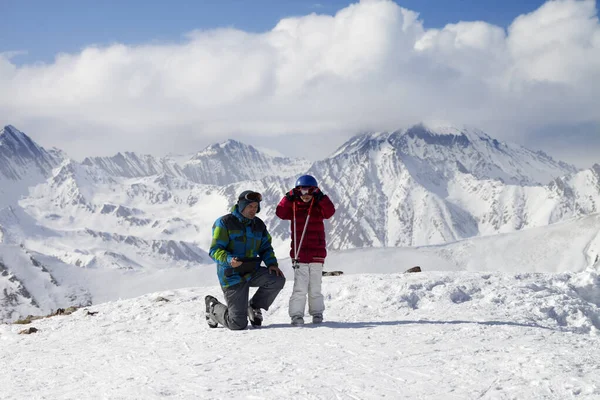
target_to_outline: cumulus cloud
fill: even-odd
[[[445,121],[455,125],[472,124],[502,139],[527,142],[529,133],[555,126],[600,126],[600,27],[594,0],[553,0],[528,14],[517,17],[507,30],[482,21],[448,23],[443,29],[428,29],[416,10],[407,10],[388,0],[363,0],[338,11],[334,16],[314,14],[283,19],[270,31],[258,34],[229,29],[190,32],[178,43],[129,46],[119,44],[103,47],[89,47],[76,54],[58,54],[51,64],[16,65],[9,54],[0,55],[0,118],[26,131],[45,145],[54,145],[76,155],[112,154],[123,149],[156,153],[189,151],[228,137],[254,141],[265,147],[285,135],[305,135],[306,149],[295,145],[295,153],[314,148],[317,135],[330,135],[335,144],[320,140],[320,148],[332,151],[340,138],[360,131],[397,129],[421,121]]]

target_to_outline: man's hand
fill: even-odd
[[[281,271],[277,265],[271,265],[273,266],[269,266],[268,269],[270,274],[274,274],[273,273],[278,276],[284,277],[284,275],[282,271]]]
[[[285,196],[288,200],[293,201],[298,197],[296,192],[295,189],[293,189],[291,190],[285,194]]]
[[[242,265],[242,261],[238,260],[238,258],[237,257],[233,257],[231,262],[230,265],[234,268],[236,268]]]

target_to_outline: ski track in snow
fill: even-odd
[[[0,325],[0,385],[3,399],[337,399],[600,399],[599,277],[594,270],[573,274],[522,274],[455,272],[426,272],[418,274],[362,274],[323,278],[326,301],[326,322],[319,326],[291,327],[286,307],[292,290],[291,278],[265,317],[264,328],[233,332],[222,327],[209,329],[204,318],[204,295],[211,294],[223,298],[218,286],[177,289],[96,305],[69,315],[38,320],[29,325]],[[16,335],[31,325],[40,330],[33,335]],[[156,301],[161,296],[170,301]]]

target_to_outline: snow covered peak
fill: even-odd
[[[351,138],[332,157],[316,162],[308,172],[317,178],[321,187],[337,204],[336,216],[331,223],[329,246],[335,248],[394,246],[409,246],[445,243],[472,236],[517,230],[527,227],[545,225],[574,216],[594,212],[591,199],[598,198],[599,192],[592,178],[585,174],[577,179],[561,180],[551,187],[543,186],[560,177],[573,175],[577,168],[556,161],[541,152],[535,152],[514,144],[503,143],[476,129],[446,127],[437,132],[420,124],[407,129],[390,132],[365,133]],[[586,193],[578,202],[581,206],[572,207],[574,193]],[[576,188],[584,185],[590,189],[585,191]]]
[[[466,146],[472,141],[468,139],[478,139],[483,137],[490,138],[481,131],[470,132],[453,127],[441,127],[435,131],[422,124],[417,125],[413,126],[402,132],[398,132],[399,134],[407,136],[412,139],[419,139],[428,144],[435,145],[452,146],[456,144]]]
[[[34,186],[42,182],[51,175],[52,169],[62,161],[62,154],[54,152],[48,152],[23,133],[10,124],[0,130],[0,208],[11,205],[15,205],[21,197],[27,194],[29,187]]]
[[[260,153],[257,149],[250,145],[247,145],[241,142],[231,139],[229,139],[223,142],[211,144],[204,149],[198,152],[190,161],[197,160],[201,160],[208,156],[212,156],[220,154],[226,154],[233,155],[243,153]]]
[[[52,199],[53,204],[64,208],[81,206],[91,208],[91,200],[98,185],[109,184],[116,184],[115,180],[101,169],[95,166],[90,166],[81,164],[69,159],[64,161],[60,166],[53,171],[53,176],[48,179],[47,185],[39,185],[30,190],[30,196],[33,198],[39,198]]]
[[[524,185],[535,185],[546,184],[557,177],[573,173],[577,171],[576,167],[553,159],[541,151],[533,151],[517,144],[498,141],[481,130],[465,128],[460,129],[451,127],[441,129],[442,133],[431,130],[422,125],[417,125],[406,130],[403,135],[395,138],[395,147],[400,148],[402,152],[432,165],[437,169],[443,169],[447,176],[456,170],[469,173],[479,179],[488,179],[499,180],[506,183]]]
[[[351,154],[368,150],[378,147],[380,143],[387,142],[388,138],[393,134],[388,132],[368,132],[354,136],[337,149],[329,158],[335,158],[339,156],[346,156]]]
[[[389,143],[397,154],[398,158],[404,162],[416,166],[418,170],[431,169],[447,179],[458,172],[471,174],[478,179],[492,179],[512,184],[529,185],[547,184],[555,178],[576,172],[577,168],[563,162],[556,161],[541,151],[533,151],[516,144],[501,142],[491,137],[481,130],[476,129],[449,127],[439,127],[435,131],[421,124],[405,129],[389,133],[385,132],[367,133],[355,136],[338,149],[331,158],[380,149],[383,143]]]
[[[230,139],[218,145],[219,147],[223,148],[227,148],[228,146],[232,146],[241,145],[241,143]]]
[[[0,132],[0,146],[12,146],[13,148],[17,148],[21,147],[25,148],[32,147],[36,147],[29,137],[15,127],[11,125],[6,125]]]
[[[295,176],[304,172],[309,168],[311,163],[307,160],[282,157],[274,157],[249,145],[231,139],[221,143],[213,144],[198,153],[184,165],[183,170],[187,178],[197,183],[220,185],[225,185],[246,180],[257,180],[269,176],[278,176],[282,177]]]
[[[59,160],[38,145],[25,134],[11,125],[6,125],[0,132],[0,176],[14,180],[20,179],[27,175],[30,169],[36,169],[38,173],[47,176],[53,168],[58,164]]]
[[[149,155],[139,155],[133,152],[118,152],[115,156],[109,157],[88,157],[81,163],[84,165],[98,167],[110,175],[116,177],[124,177],[128,178],[149,176],[161,174],[169,174],[175,176],[183,176],[181,168],[175,161],[170,158],[159,158]]]

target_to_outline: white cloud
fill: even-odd
[[[131,149],[154,153],[181,152],[232,136],[238,139],[263,137],[261,145],[268,145],[269,137],[293,134],[316,135],[350,135],[364,129],[394,129],[420,121],[446,121],[477,126],[497,136],[511,140],[554,124],[600,124],[600,27],[594,1],[556,0],[516,19],[507,30],[481,21],[451,23],[441,29],[426,29],[426,21],[419,20],[418,13],[384,0],[362,1],[342,9],[334,16],[314,14],[281,20],[271,31],[259,34],[230,29],[191,32],[179,43],[127,46],[89,47],[76,54],[59,54],[51,64],[15,65],[8,54],[0,54],[0,120],[23,129],[46,146],[55,145],[74,155],[108,154]],[[333,145],[319,139],[321,149],[331,150]],[[307,136],[307,146],[314,142],[314,136]]]
[[[521,75],[525,79],[539,80],[572,85],[585,84],[590,78],[597,77],[600,70],[600,47],[596,39],[600,33],[596,9],[594,1],[570,1],[550,1],[534,12],[518,17],[509,28],[508,46],[513,62],[514,72]]]

